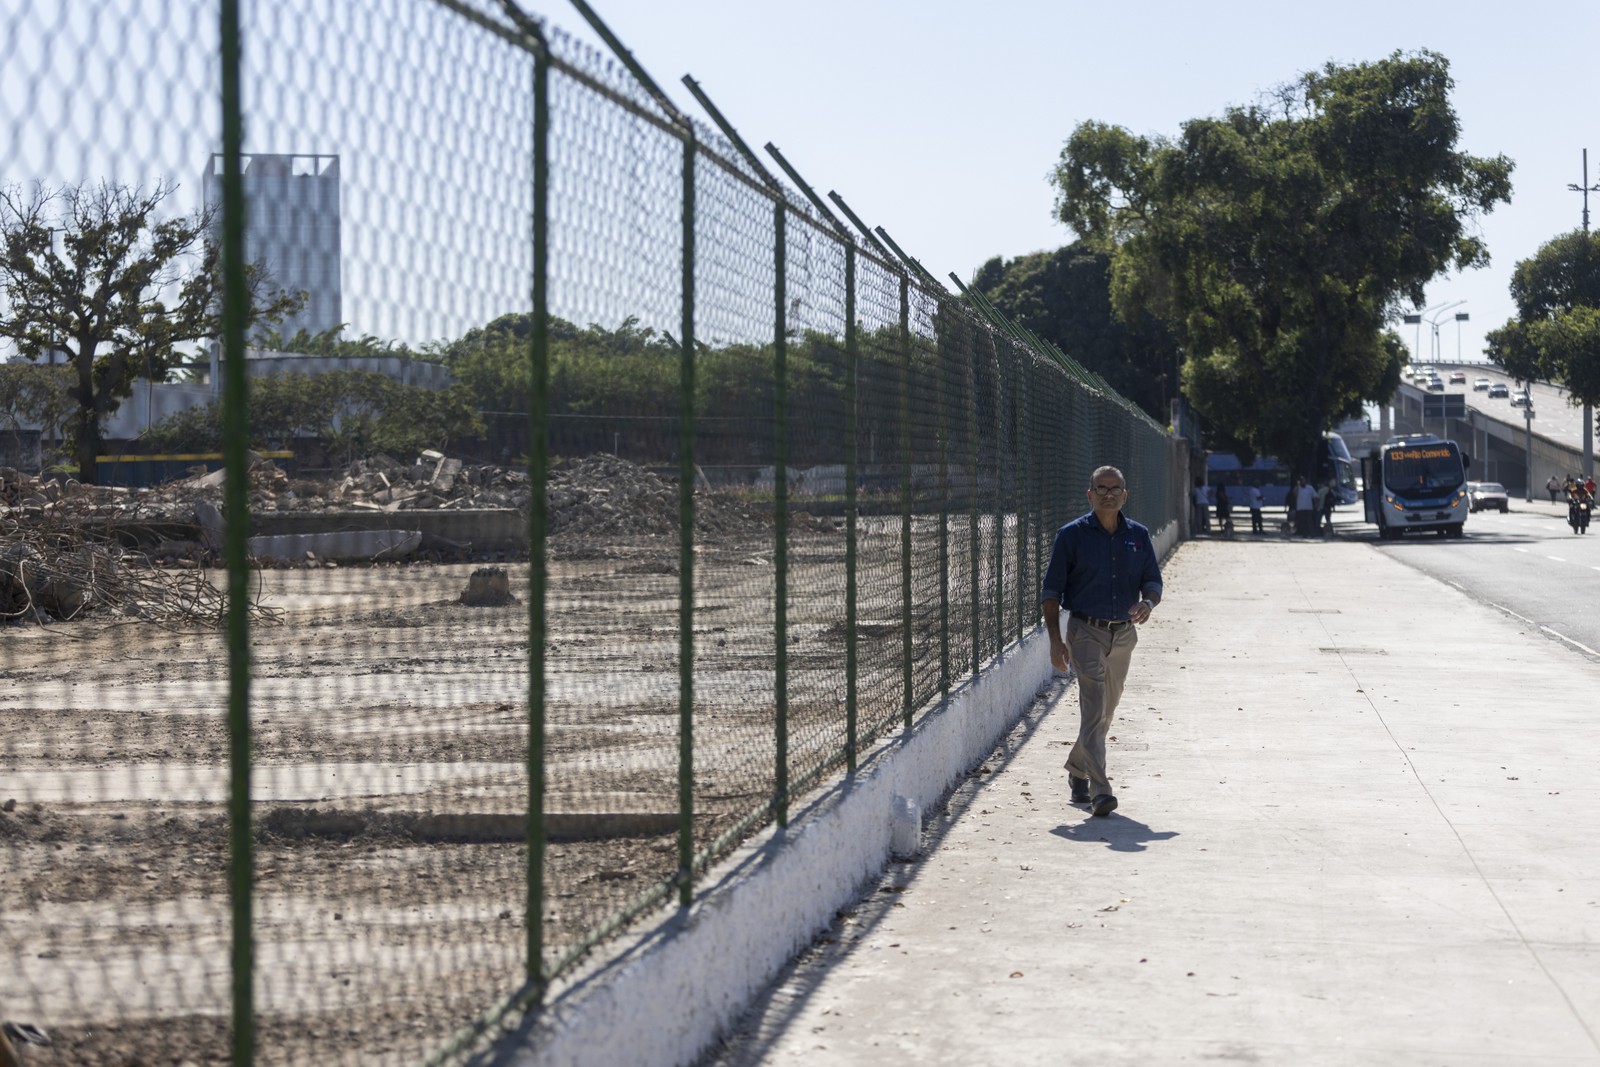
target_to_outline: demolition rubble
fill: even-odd
[[[100,612],[149,619],[220,621],[224,599],[203,571],[220,563],[224,472],[197,470],[191,476],[150,488],[84,485],[72,479],[44,478],[0,468],[0,620],[50,621]],[[487,464],[473,464],[429,450],[409,464],[380,455],[358,460],[330,478],[293,477],[271,460],[253,456],[249,466],[249,499],[253,525],[291,523],[296,515],[339,517],[340,532],[252,537],[256,565],[331,565],[335,554],[317,547],[343,545],[344,559],[475,558],[469,546],[434,538],[431,551],[417,532],[405,530],[409,515],[462,511],[527,514],[531,483],[525,470]],[[599,453],[553,464],[547,486],[548,543],[556,551],[583,551],[620,540],[676,538],[680,511],[678,487],[638,464]],[[736,537],[770,530],[770,516],[733,497],[703,489],[696,494],[697,537]],[[297,538],[292,556],[277,548],[288,537]],[[371,542],[351,538],[370,530]],[[440,543],[461,551],[440,551]]]

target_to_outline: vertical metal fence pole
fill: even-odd
[[[856,250],[852,244],[845,247],[845,345],[846,369],[844,388],[846,411],[845,472],[846,476],[846,700],[847,764],[853,774],[857,765],[858,732],[857,683],[858,656],[857,637],[857,607],[858,585],[857,563],[858,459],[857,439],[858,431],[857,386],[860,367],[856,321]]]
[[[533,235],[533,323],[530,357],[531,380],[529,476],[530,484],[529,533],[529,742],[527,754],[528,808],[527,898],[525,904],[526,944],[526,980],[542,989],[545,837],[545,704],[547,608],[547,560],[545,540],[548,527],[547,511],[549,374],[548,323],[548,258],[549,132],[548,57],[542,47],[534,54]]]
[[[694,521],[696,372],[695,368],[695,175],[697,143],[691,128],[684,129],[682,203],[682,305],[680,371],[680,439],[679,680],[679,904],[686,909],[692,901],[693,819],[694,595]]]
[[[1028,352],[1020,351],[1014,379],[1014,401],[1011,422],[1016,471],[1010,494],[1017,521],[1016,546],[1017,556],[1014,569],[1017,587],[1015,601],[1016,613],[1014,638],[1020,640],[1023,632],[1026,609],[1026,578],[1028,574],[1028,537],[1029,529],[1026,492],[1029,461],[1024,433],[1026,393],[1024,386],[1024,377],[1032,361]]]
[[[776,718],[775,818],[780,828],[788,825],[789,773],[788,768],[787,635],[787,542],[788,520],[787,453],[787,352],[785,295],[786,287],[786,217],[784,204],[780,201],[774,209],[775,280],[774,285],[774,492],[775,645],[775,704]]]
[[[951,314],[945,324],[946,328],[936,331],[940,338],[935,353],[933,400],[938,409],[937,425],[939,454],[940,529],[939,535],[940,645],[940,691],[947,697],[951,686],[950,632],[949,502],[950,488],[949,465],[949,428],[948,395],[945,378],[949,344],[944,338],[954,328],[957,317]]]
[[[993,474],[994,494],[994,586],[993,591],[994,653],[998,654],[1005,644],[1005,547],[1004,524],[1004,443],[1006,439],[1004,429],[1004,385],[1002,380],[1004,355],[1016,342],[1008,342],[1003,350],[997,347],[994,369],[993,397],[995,466]]]
[[[253,1064],[254,1041],[253,966],[253,836],[251,824],[250,650],[249,643],[247,543],[249,521],[248,448],[248,384],[243,361],[249,299],[245,269],[244,226],[245,205],[241,169],[243,137],[239,0],[224,0],[220,3],[222,144],[222,310],[224,458],[226,523],[224,544],[227,573],[227,632],[229,677],[228,724],[230,773],[229,812],[230,838],[229,883],[231,908],[232,1064],[243,1067]]]
[[[1035,569],[1030,585],[1030,597],[1037,597],[1047,563],[1044,555],[1049,549],[1052,536],[1045,503],[1045,471],[1053,468],[1049,416],[1053,410],[1048,401],[1048,376],[1043,364],[1035,370],[1033,381],[1035,388],[1030,390],[1033,446],[1037,461],[1033,466],[1034,478],[1035,547],[1034,555]],[[1041,615],[1035,599],[1029,606],[1031,627],[1039,624]]]
[[[911,535],[912,491],[911,435],[910,418],[911,349],[909,323],[909,280],[903,274],[900,279],[900,322],[901,372],[900,421],[902,520],[901,524],[902,572],[901,578],[903,706],[905,724],[908,730],[912,727],[914,698],[911,581],[912,556]]]
[[[969,524],[968,539],[970,559],[969,582],[971,645],[971,673],[976,677],[982,662],[981,615],[981,529],[979,509],[979,484],[978,469],[980,460],[977,409],[977,344],[975,343],[965,357],[965,399],[968,453],[967,478],[968,484]],[[979,336],[989,339],[992,346],[992,335],[984,329]]]

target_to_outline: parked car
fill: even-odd
[[[1450,374],[1449,379],[1450,383],[1466,383],[1466,375],[1464,371],[1457,370]]]
[[[1474,512],[1491,509],[1496,509],[1503,513],[1508,512],[1508,497],[1503,484],[1492,482],[1468,482],[1467,487],[1469,502],[1469,511]]]
[[[1505,398],[1509,396],[1509,388],[1504,382],[1497,382],[1490,385],[1488,389],[1488,394],[1489,398]]]
[[[1490,389],[1490,380],[1486,377],[1479,377],[1473,380],[1473,391],[1485,391]]]

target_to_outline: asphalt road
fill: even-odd
[[[1348,523],[1339,525],[1340,535],[1370,540],[1375,548],[1422,572],[1452,585],[1475,599],[1521,619],[1553,639],[1560,640],[1600,660],[1600,521],[1590,527],[1588,535],[1576,535],[1566,522],[1565,505],[1552,505],[1544,498],[1531,504],[1513,500],[1511,513],[1482,512],[1469,516],[1464,537],[1458,540],[1425,536],[1406,537],[1396,542],[1379,542],[1373,526],[1355,522],[1360,517],[1357,508],[1340,509]],[[1419,622],[1430,618],[1424,605],[1404,605],[1416,611]],[[1499,651],[1485,649],[1484,660],[1492,665]]]
[[[1509,398],[1489,398],[1486,391],[1475,391],[1471,385],[1476,377],[1487,377],[1491,383],[1504,383],[1514,394],[1518,388],[1516,380],[1491,363],[1445,363],[1421,365],[1436,368],[1446,381],[1445,393],[1465,393],[1467,405],[1500,420],[1516,424],[1524,423],[1524,408],[1511,406]],[[1566,389],[1545,383],[1533,383],[1529,390],[1535,415],[1532,428],[1537,435],[1582,449],[1583,412],[1581,406],[1573,406]],[[1466,383],[1452,383],[1447,379],[1455,369],[1466,373]],[[1535,479],[1541,485],[1545,475]]]

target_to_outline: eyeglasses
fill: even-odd
[[[1092,491],[1096,494],[1102,496],[1117,496],[1125,493],[1125,487],[1121,486],[1093,486]]]

